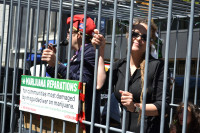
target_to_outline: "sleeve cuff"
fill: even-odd
[[[158,111],[159,115],[161,115],[162,103],[162,101],[158,101],[154,103],[153,103],[156,107]],[[168,114],[169,110],[169,106],[166,102],[165,104],[165,114]]]

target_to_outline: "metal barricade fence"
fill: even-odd
[[[158,38],[164,39],[164,49],[160,51],[163,55],[164,63],[164,73],[162,99],[161,119],[160,128],[160,133],[164,133],[165,116],[166,112],[165,107],[167,84],[168,83],[169,63],[171,58],[173,61],[173,73],[171,77],[175,82],[172,83],[170,110],[170,126],[174,113],[174,107],[177,107],[179,102],[183,100],[185,108],[188,106],[188,101],[191,101],[190,96],[194,97],[193,101],[196,106],[200,104],[198,92],[199,86],[199,55],[200,51],[199,42],[199,29],[200,2],[196,0],[187,1],[185,0],[163,0],[159,1],[145,0],[56,0],[0,0],[0,22],[1,26],[0,31],[0,39],[1,44],[0,51],[0,63],[2,64],[0,68],[1,88],[0,93],[1,99],[0,103],[1,107],[1,132],[24,132],[24,112],[19,110],[19,105],[20,85],[21,75],[30,75],[42,77],[46,77],[46,63],[43,68],[40,58],[41,54],[40,47],[46,47],[51,42],[57,44],[55,72],[55,78],[58,78],[58,64],[59,60],[64,63],[67,58],[67,68],[66,79],[69,79],[70,61],[72,53],[71,49],[72,43],[73,17],[69,26],[65,25],[67,17],[77,14],[84,14],[85,18],[87,15],[96,20],[97,29],[102,33],[111,45],[106,46],[105,56],[110,62],[110,70],[106,119],[106,124],[95,123],[95,106],[97,78],[99,50],[98,45],[96,49],[94,75],[92,106],[91,121],[82,120],[81,124],[90,125],[90,132],[94,132],[94,126],[103,129],[107,133],[112,131],[126,133],[126,109],[122,109],[123,115],[121,119],[121,128],[110,127],[110,117],[112,85],[113,65],[115,60],[123,57],[129,61],[131,48],[132,38],[122,40],[125,36],[125,32],[119,37],[118,33],[122,33],[123,28],[120,29],[117,24],[122,21],[129,22],[128,31],[129,36],[132,36],[132,28],[133,18],[138,17],[152,19],[158,24]],[[143,100],[142,105],[146,105],[147,89],[148,66],[150,51],[151,21],[148,21],[147,39],[146,44],[145,67]],[[178,91],[176,88],[177,59],[181,59],[185,60],[185,70],[184,81],[181,82],[183,95],[176,101]],[[195,59],[197,63],[196,70],[194,93],[190,94],[191,78],[191,59]],[[84,51],[85,45],[82,45],[80,72],[79,82],[83,82]],[[124,88],[128,92],[130,62],[126,63],[126,74]],[[68,28],[70,31],[69,45],[66,47],[60,46],[61,40],[65,40]],[[188,109],[184,108],[183,126],[182,133],[186,132],[187,113]],[[180,22],[187,18],[188,22],[183,23],[188,25],[188,31],[185,27],[185,34],[178,35],[182,32]],[[141,112],[141,121],[140,132],[144,133],[144,123],[145,111]],[[86,18],[84,19],[82,44],[85,44],[86,28]],[[27,132],[32,132],[32,122],[34,115],[30,112],[30,125]],[[55,119],[51,118],[50,132],[54,132]],[[43,132],[43,115],[38,120],[40,124],[40,132]],[[63,120],[63,127],[62,132],[65,132],[68,125]],[[79,133],[80,121],[76,125],[76,133]],[[157,52],[161,47],[158,39]],[[127,43],[127,46],[123,46],[119,43]],[[142,110],[145,110],[146,106],[142,106]],[[183,38],[187,40],[186,42],[181,41]],[[32,65],[33,71],[29,72]],[[184,44],[184,49],[180,47]],[[115,54],[120,51],[119,55]],[[108,32],[112,32],[109,36]],[[115,41],[120,39],[121,37],[121,41]],[[180,49],[185,51],[178,51]],[[40,69],[37,67],[38,64]]]

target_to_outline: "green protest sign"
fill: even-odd
[[[19,109],[23,111],[29,112],[41,115],[47,116],[64,120],[74,122],[76,123],[78,119],[77,116],[78,116],[79,94],[80,82],[78,81],[59,79],[50,78],[44,77],[38,77],[23,75],[21,78],[20,102],[20,106]]]

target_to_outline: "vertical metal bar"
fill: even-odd
[[[9,43],[9,40],[11,37],[12,39],[12,33],[10,33],[12,30],[13,29],[9,30],[9,29],[13,27],[13,25],[10,25],[10,19],[11,9],[13,13],[13,8],[11,8],[11,2],[8,4],[10,4],[9,7],[9,12],[8,17],[9,15],[7,30],[8,31],[7,34],[6,49],[5,58],[5,62],[7,59],[8,45],[10,42],[11,44],[11,40]],[[4,88],[5,88],[5,84],[6,74],[5,75],[6,71],[6,63],[5,65],[4,73],[3,75],[4,77],[3,78],[3,90],[2,88],[3,91],[1,92],[5,93],[5,89]],[[3,124],[2,125],[3,121],[3,106],[1,106],[1,122],[0,127],[2,130],[2,126]],[[11,34],[10,37],[9,39],[9,35],[10,34]],[[3,97],[3,94],[2,95]]]
[[[116,26],[117,10],[117,6],[118,0],[115,0],[114,3],[114,7],[113,22],[112,37],[111,53],[110,62],[110,67],[109,78],[109,82],[108,95],[107,108],[106,123],[106,133],[109,133],[110,113],[110,108],[111,98],[110,100],[111,94],[112,85],[113,71],[114,56],[115,36]]]
[[[29,129],[29,133],[32,133],[32,114],[30,112],[30,124]]]
[[[186,83],[185,85],[185,82],[184,83],[183,90],[183,96],[182,101],[184,104],[185,95]],[[188,60],[187,59],[187,55],[188,53],[186,51],[186,55],[185,68],[186,68],[186,65]],[[188,25],[187,34],[187,39],[190,37],[188,37],[189,35],[189,27]],[[186,81],[186,76],[184,76],[184,81],[185,81]],[[186,45],[186,49],[188,49],[188,45]],[[186,75],[186,69],[185,70],[184,74]],[[187,41],[188,41],[189,40],[187,40]]]
[[[19,133],[22,133],[22,118],[23,120],[22,116],[22,114],[23,116],[22,111],[20,111],[20,116],[19,121],[20,119],[19,124],[19,128],[18,129]]]
[[[62,6],[63,0],[60,0],[59,11],[58,26],[57,43],[56,41],[57,45],[56,59],[55,70],[55,76],[53,77],[57,78],[57,74],[58,70],[57,71],[58,67],[58,62],[59,56],[58,58],[60,51],[59,52],[60,48],[60,42],[59,44],[60,40],[60,36],[61,32],[60,33],[61,29],[62,17]],[[54,131],[54,120],[52,117],[51,122],[51,133],[55,132]]]
[[[66,76],[67,74],[66,79],[69,79],[69,75],[70,63],[71,49],[72,42],[72,38],[73,24],[74,9],[74,1],[76,0],[72,0],[71,9],[71,13],[70,28],[70,34],[69,32],[70,35],[68,48],[68,52],[67,67],[67,73]],[[65,120],[64,122],[63,120],[63,133],[65,132],[66,124]]]
[[[176,61],[177,57],[177,51],[178,41],[178,37],[179,23],[179,19],[177,16],[177,25],[176,34],[176,38],[175,53],[174,61],[174,65],[173,69],[174,67],[173,72],[173,80],[175,80],[176,74],[176,65],[177,59]],[[172,85],[172,89],[171,104],[175,103],[174,102],[174,93],[175,85],[175,81],[173,81]],[[173,106],[170,110],[170,125],[172,123],[173,111]]]
[[[195,106],[197,103],[197,97],[198,87],[198,83],[199,71],[199,67],[200,53],[200,27],[199,30],[199,48],[198,55],[197,64],[196,77],[195,87],[195,91],[194,104]]]
[[[55,25],[54,28],[55,26],[54,35],[54,42],[55,44],[56,37],[57,25],[57,12],[55,12],[55,19],[56,17],[55,21]]]
[[[37,14],[36,27],[36,32],[35,45],[34,59],[34,70],[33,75],[36,76],[36,68],[37,56],[38,42],[39,27],[39,23],[40,13],[40,1],[42,0],[38,0],[37,7]]]
[[[13,12],[13,0],[11,0],[10,5],[10,9],[9,24],[10,29],[9,27],[8,41],[7,52],[6,64],[6,68],[5,73],[6,71],[5,75],[4,90],[5,91],[3,97],[4,95],[4,99],[3,112],[2,127],[2,128],[1,132],[4,133],[5,129],[5,124],[6,114],[6,110],[7,104],[6,106],[7,100],[7,92],[8,80],[9,64],[10,51],[11,39],[12,24],[12,20],[13,16],[12,18]]]
[[[46,44],[45,48],[47,48],[49,41],[49,31],[50,27],[49,29],[50,25],[50,21],[51,9],[51,0],[49,0],[48,9],[48,16],[47,14],[48,19],[47,17],[47,23],[46,21],[47,25],[47,31],[46,40]],[[40,133],[42,133],[43,123],[43,116],[40,116]],[[42,77],[45,77],[46,75],[46,63],[44,68],[43,66],[42,68],[43,72]],[[46,18],[46,15],[45,16]]]
[[[70,35],[68,49],[68,55],[67,70],[67,75],[66,79],[69,79],[69,75],[70,63],[71,49],[72,42],[72,38],[73,24],[74,9],[74,1],[76,0],[72,0],[71,10],[71,14],[70,27],[70,34],[69,32]]]
[[[24,56],[23,69],[23,73],[25,76],[26,72],[25,74],[26,67],[26,63],[27,51],[28,41],[29,37],[28,39],[29,35],[29,31],[30,21],[30,0],[28,0],[27,10],[27,14],[26,27],[25,42],[25,51]]]
[[[130,58],[131,54],[132,38],[132,31],[133,23],[134,7],[134,0],[131,0],[130,11],[129,26],[129,34],[128,43],[127,58],[126,70],[125,83],[125,91],[128,91],[128,87],[130,87],[128,85],[130,77]],[[126,125],[125,126],[126,122],[126,111],[128,111],[124,108],[123,107],[123,111],[122,126],[122,133],[125,133],[125,129]]]
[[[0,66],[1,64],[0,69],[0,80],[1,81],[3,81],[2,77],[1,79],[2,75],[2,62],[3,50],[4,36],[4,32],[5,20],[6,6],[5,0],[3,1],[3,5],[2,20],[2,25],[1,29],[2,29],[1,37],[1,41],[0,54]],[[3,116],[2,110],[3,112],[3,106],[0,106],[1,108],[1,115],[0,128],[2,128],[1,125],[2,127],[2,122],[1,124],[2,121],[2,117],[3,119],[2,114]],[[2,83],[0,82],[0,83],[0,87]]]
[[[144,81],[144,85],[143,98],[142,107],[141,120],[140,133],[144,133],[144,119],[146,107],[146,96],[147,88],[147,84],[148,80],[147,82],[148,71],[149,55],[150,43],[151,25],[152,5],[152,0],[150,0],[149,2],[148,17],[148,21],[149,19],[148,23],[147,38],[146,46],[145,61],[145,66]]]
[[[24,56],[23,69],[23,73],[25,76],[26,72],[25,74],[26,67],[26,63],[27,63],[26,59],[27,55],[27,49],[28,45],[29,33],[30,19],[30,8],[31,0],[28,0],[27,10],[27,14],[26,27],[25,42],[25,51]],[[23,132],[22,131],[22,121],[23,117],[22,119],[23,115],[21,110],[20,112],[19,127],[18,132],[19,130],[19,133]],[[30,55],[31,57],[31,52]]]
[[[18,75],[19,71],[18,73],[19,63],[20,49],[21,39],[22,23],[23,17],[24,9],[25,8],[21,7],[21,11],[20,15],[21,13],[20,17],[21,15],[20,20],[19,38],[20,37],[18,41],[18,45],[19,45],[17,49],[17,54],[18,52],[17,57],[18,55],[17,60],[17,64],[16,69],[17,67],[16,73],[16,77],[20,76]],[[18,78],[16,78],[15,88],[16,87],[18,86]],[[17,93],[17,89],[15,89],[14,96],[19,95]],[[12,126],[13,130],[16,123],[15,122],[17,121],[14,121],[14,123]],[[14,99],[13,105],[15,105],[16,99]],[[15,114],[13,119],[15,120],[17,118]],[[18,124],[18,121],[17,122]]]
[[[1,73],[2,69],[1,71],[2,67],[2,61],[3,49],[4,37],[4,33],[5,19],[6,7],[5,0],[3,2],[3,10],[2,14],[3,12],[2,17],[2,26],[1,30],[2,28],[1,37],[1,41],[0,54],[0,66],[1,64],[0,69],[0,81],[3,80],[1,78]],[[1,85],[1,81],[0,83],[0,87]]]
[[[121,30],[120,43],[120,50],[119,48],[120,52],[120,57],[119,57],[121,60],[122,56],[122,46],[123,34],[123,25],[121,24]],[[119,21],[121,22],[121,20]]]
[[[54,118],[52,118],[51,121],[51,133],[55,132],[54,131]]]
[[[158,42],[160,42],[159,38],[161,38],[160,35],[161,37],[161,32],[160,34],[161,28],[161,22],[159,20],[158,30],[158,34],[157,47],[157,59],[159,59],[159,51],[160,43]]]
[[[15,52],[14,67],[15,65],[14,70],[13,79],[12,94],[12,100],[11,111],[10,126],[10,132],[13,132],[13,127],[12,129],[13,125],[13,119],[14,103],[15,94],[16,82],[16,77],[17,73],[16,71],[17,67],[15,66],[18,66],[17,59],[18,61],[17,56],[18,58],[18,54],[17,50],[18,52],[19,42],[19,37],[20,39],[19,32],[20,28],[19,24],[20,20],[21,15],[20,17],[21,7],[21,2],[22,1],[18,0],[18,4],[17,15],[17,23],[15,29],[16,27],[16,37],[15,48]]]
[[[171,24],[172,8],[172,0],[169,0],[168,14],[167,29],[166,41],[165,54],[164,70],[164,80],[163,78],[164,82],[163,85],[162,100],[161,116],[161,118],[160,133],[163,133],[164,131],[165,115],[165,107],[166,95],[167,85],[168,69],[169,53],[170,40]]]
[[[45,77],[45,76],[46,70],[42,70],[46,68],[43,67],[42,60],[40,63],[40,70],[39,68],[40,71],[39,76]],[[44,20],[43,33],[42,45],[45,45],[44,44],[45,33],[45,29],[46,25],[45,27],[46,21],[46,11],[45,9]],[[42,133],[43,123],[43,116],[40,115],[40,133]],[[46,42],[46,46],[47,48],[47,44]],[[42,57],[42,53],[41,51],[41,55]],[[43,50],[43,46],[42,47]],[[45,73],[43,73],[44,71]]]
[[[49,41],[49,35],[50,23],[51,9],[51,4],[52,4],[51,0],[49,0],[48,8],[48,12],[47,25],[47,31],[46,40],[46,44],[45,48],[47,48]],[[45,67],[44,66],[43,74],[41,75],[46,76],[46,67]],[[46,66],[46,63],[45,65]]]
[[[83,34],[82,45],[81,58],[80,73],[80,79],[79,79],[81,83],[83,81],[82,77],[83,79],[83,70],[84,58],[84,54],[85,44],[84,46],[85,42],[85,36],[86,32],[85,34],[86,28],[86,24],[87,12],[88,0],[85,0],[84,15],[84,23]]]
[[[67,67],[67,73],[66,76],[67,74],[66,79],[69,79],[69,75],[70,63],[71,49],[72,42],[72,38],[73,24],[74,9],[74,1],[76,0],[72,0],[71,9],[71,13],[70,28],[70,34],[69,32],[70,35],[68,48],[68,52]],[[63,133],[65,132],[66,124],[65,120],[64,122],[63,120]]]
[[[51,133],[54,133],[54,118],[51,118]]]
[[[35,41],[35,45],[34,49],[35,47],[34,58],[34,67],[33,76],[36,76],[36,68],[37,56],[38,42],[39,27],[39,23],[40,11],[40,0],[38,0],[37,7],[37,13],[36,28],[36,36]],[[33,132],[32,131],[32,115],[30,112],[30,122],[29,133]]]
[[[57,66],[59,53],[60,43],[59,44],[60,40],[60,36],[61,32],[60,33],[61,29],[62,17],[62,0],[60,0],[59,11],[59,16],[58,21],[59,21],[58,25],[58,29],[57,42],[56,41],[57,45],[56,59],[55,70],[55,78],[57,78]]]
[[[190,76],[191,60],[191,52],[192,48],[193,32],[193,28],[194,16],[194,12],[195,0],[192,0],[191,3],[191,9],[190,18],[189,31],[188,46],[187,52],[187,56],[186,61],[187,59],[186,69],[185,67],[186,71],[186,75],[185,73],[186,77],[184,82],[186,89],[185,87],[185,92],[184,107],[183,122],[182,132],[184,133],[186,132],[187,122],[187,116],[188,104],[189,90]]]
[[[31,24],[30,38],[30,53],[29,51],[30,55],[29,58],[30,56],[29,61],[28,64],[29,62],[29,67],[32,65],[31,60],[33,45],[33,39],[34,35],[33,34],[34,30],[35,16],[35,10],[36,9],[32,8],[31,13],[31,22],[30,26]],[[30,0],[30,2],[31,2],[31,1]],[[29,73],[30,75],[30,72]],[[33,73],[32,72],[32,74],[33,74]]]
[[[96,52],[95,55],[95,63],[94,76],[93,91],[92,104],[92,108],[91,121],[90,132],[93,133],[94,127],[95,110],[96,96],[96,90],[97,80],[98,64],[99,50],[99,46],[97,46],[95,52]],[[101,28],[101,16],[102,4],[102,0],[99,0],[99,5],[98,20],[98,26],[97,28],[100,32]]]
[[[88,0],[85,0],[84,13],[84,22],[83,33],[82,44],[81,57],[80,72],[80,76],[79,81],[82,82],[83,80],[83,72],[84,58],[84,54],[85,44],[86,26],[87,14]],[[79,123],[80,125],[79,121],[76,125],[76,133],[80,132],[79,131]],[[79,104],[79,113],[80,111],[80,107],[81,109],[80,105],[80,101]]]
[[[60,48],[60,43],[59,45],[60,40],[60,36],[61,32],[60,34],[61,29],[62,17],[62,1],[64,0],[60,0],[59,10],[59,14],[58,23],[59,21],[58,25],[58,29],[57,42],[56,41],[57,45],[56,59],[55,70],[55,78],[57,78],[57,70],[58,72],[57,67],[58,62],[59,56],[58,58],[59,54],[60,50],[59,52]]]
[[[44,10],[44,23],[43,23],[43,35],[42,35],[42,44],[41,45],[42,48],[41,48],[41,53],[40,54],[42,56],[43,46],[45,44],[44,42],[44,39],[45,39],[45,27],[46,27],[46,13],[48,12],[46,10]],[[39,69],[40,70],[39,76],[41,76],[44,77],[45,75],[44,76],[42,72],[43,72],[43,68],[44,68],[43,63],[42,61],[40,61],[40,69]],[[46,44],[48,44],[46,43]],[[47,45],[46,45],[47,46]]]

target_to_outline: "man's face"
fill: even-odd
[[[76,49],[75,48],[78,43],[77,42],[77,37],[78,33],[76,31],[72,31],[72,49]],[[67,39],[69,42],[70,39],[70,28],[67,34]]]

